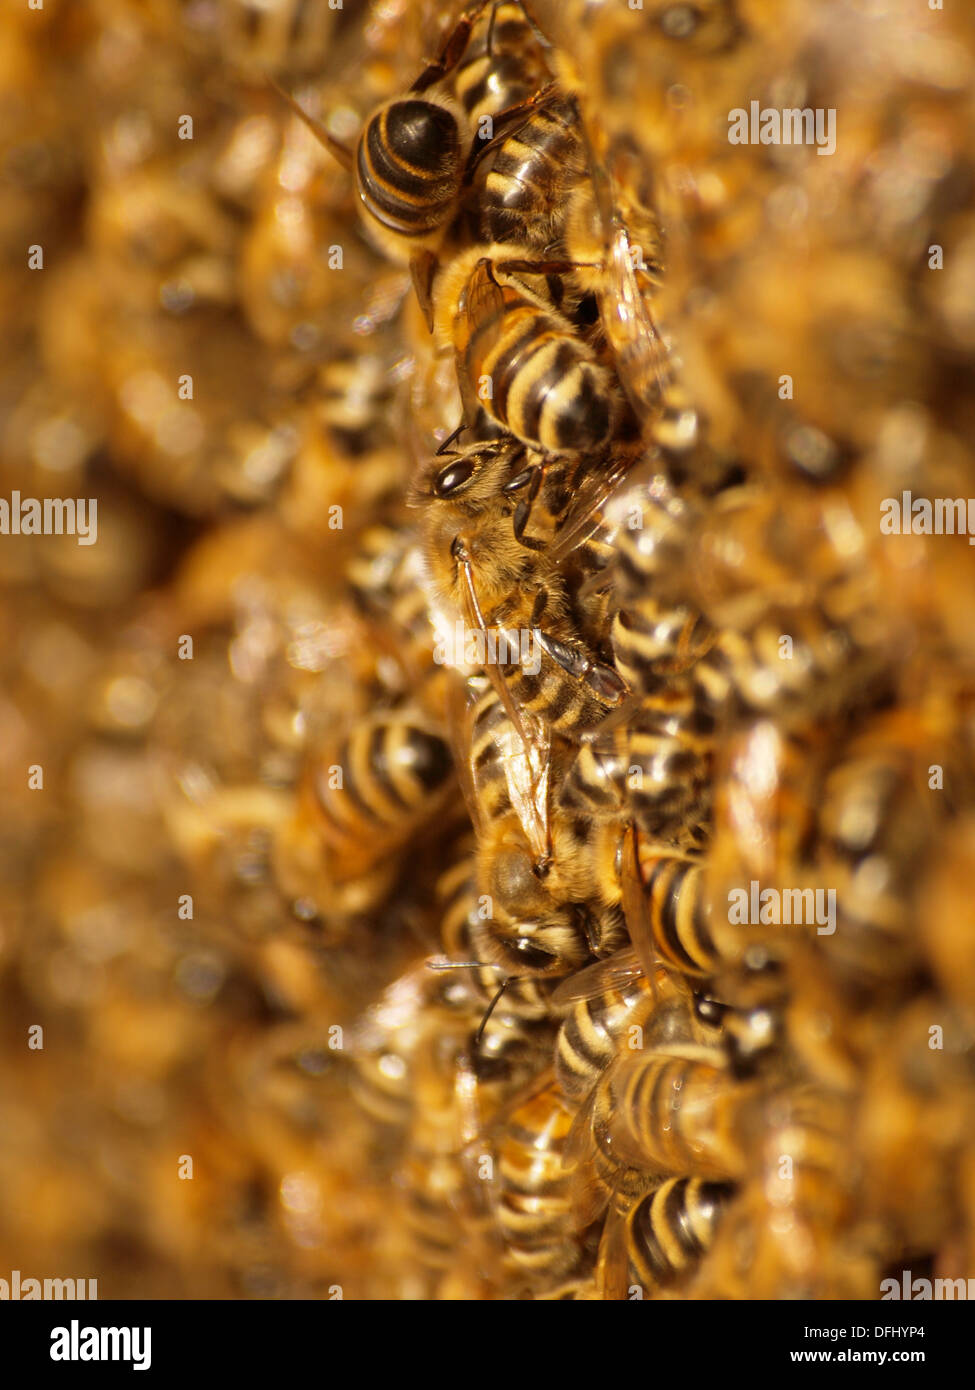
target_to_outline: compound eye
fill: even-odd
[[[556,957],[551,953],[539,947],[529,938],[523,937],[517,939],[514,945],[515,953],[520,964],[529,969],[540,971],[550,970],[556,962]]]
[[[702,1023],[712,1026],[720,1025],[726,1011],[726,1006],[708,996],[694,995],[694,1009],[695,1013]]]
[[[471,478],[475,471],[475,465],[469,460],[452,462],[441,469],[435,478],[433,486],[434,495],[438,497],[446,497],[462,488]]]

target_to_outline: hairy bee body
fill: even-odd
[[[649,1052],[625,1055],[601,1083],[611,1098],[608,1126],[620,1161],[664,1174],[680,1175],[687,1172],[722,1180],[741,1176],[746,1160],[739,1135],[740,1115],[746,1088],[724,1069],[718,1053],[719,1066],[697,1058]]]
[[[497,1143],[495,1221],[502,1234],[509,1261],[535,1286],[556,1282],[571,1273],[580,1256],[572,1187],[572,1172],[563,1165],[563,1153],[573,1117],[563,1106],[557,1087],[550,1081],[514,1108]]]
[[[634,1202],[625,1203],[620,1214],[607,1217],[598,1268],[605,1297],[625,1297],[637,1285],[645,1297],[687,1278],[711,1247],[720,1217],[735,1190],[732,1183],[688,1177],[670,1178]]]
[[[585,171],[584,152],[578,129],[578,114],[573,100],[558,93],[533,109],[521,125],[499,137],[480,193],[479,204],[481,235],[489,242],[514,242],[543,251],[557,242],[564,222],[566,196]]]
[[[530,447],[555,455],[593,452],[606,442],[616,419],[616,397],[611,375],[566,317],[505,266],[505,260],[518,254],[517,245],[472,247],[444,269],[434,287],[437,334],[444,346],[455,345],[462,388],[471,401],[478,401],[492,418]]]

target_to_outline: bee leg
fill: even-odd
[[[541,472],[537,465],[530,465],[522,470],[503,487],[502,491],[508,495],[529,485],[529,499],[533,501],[539,489],[541,478]]]
[[[442,79],[457,66],[466,49],[473,27],[489,0],[482,0],[462,15],[453,29],[447,36],[436,59],[429,63],[409,90],[415,93],[421,93]]]
[[[534,537],[526,537],[523,533],[531,513],[531,501],[522,498],[517,504],[513,516],[513,527],[515,538],[526,548],[537,551],[543,551],[547,549],[546,543],[541,539]]]
[[[629,693],[629,688],[616,671],[602,663],[593,660],[582,651],[572,647],[540,630],[538,639],[545,651],[568,673],[586,682],[601,702],[612,705],[619,704]]]
[[[562,275],[570,273],[579,267],[599,269],[591,263],[561,259],[525,259],[498,260],[495,267],[503,273],[542,275]]]
[[[413,286],[418,303],[429,331],[433,332],[434,318],[432,287],[437,261],[434,253],[429,250],[423,250],[414,255],[410,262],[410,269]]]
[[[294,98],[278,84],[274,78],[266,73],[266,79],[270,85],[314,135],[319,142],[325,146],[344,170],[351,172],[353,163],[353,152],[333,136],[324,125],[306,112]]]

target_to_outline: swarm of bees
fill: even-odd
[[[0,1231],[12,1261],[97,1258],[105,1293],[437,1299],[870,1299],[903,1270],[967,1279],[975,1254],[975,918],[963,892],[975,821],[975,644],[967,612],[975,555],[962,536],[882,534],[878,505],[887,494],[962,496],[972,472],[964,378],[975,348],[964,292],[973,275],[973,30],[958,14],[760,1],[476,0],[461,12],[431,3],[222,0],[211,7],[123,6],[46,24],[62,98],[99,86],[103,131],[59,130],[43,102],[34,113],[46,157],[7,206],[3,238],[15,250],[41,194],[52,218],[51,286],[17,285],[10,328],[26,359],[2,406],[10,485],[99,491],[105,559],[15,559],[3,573],[30,593],[38,632],[6,696],[12,751],[0,766],[25,828],[3,839],[12,885],[4,945],[13,1017],[57,1019],[37,1107],[49,1137],[84,1062],[77,1165],[98,1157],[88,1189],[47,1151],[19,1086],[11,1089],[9,1189],[63,1213],[32,1239],[14,1215]],[[836,108],[837,150],[728,143],[728,114],[761,105]],[[21,761],[51,766],[44,808],[22,790]],[[28,57],[8,100],[23,120],[36,74]],[[61,836],[45,858],[23,860],[24,833]],[[22,16],[4,21],[18,55],[39,39]],[[82,191],[86,218],[74,239],[62,226]],[[28,935],[23,904],[37,899],[40,929]],[[174,132],[190,110],[197,130],[182,147]],[[22,1068],[20,1038],[9,1040],[3,1065]],[[159,81],[135,85],[150,50]]]

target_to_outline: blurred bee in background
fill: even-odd
[[[668,1179],[635,1201],[614,1201],[606,1218],[597,1261],[597,1283],[602,1299],[618,1300],[632,1297],[636,1288],[644,1298],[688,1279],[712,1244],[720,1218],[736,1189],[732,1183],[685,1177]]]

